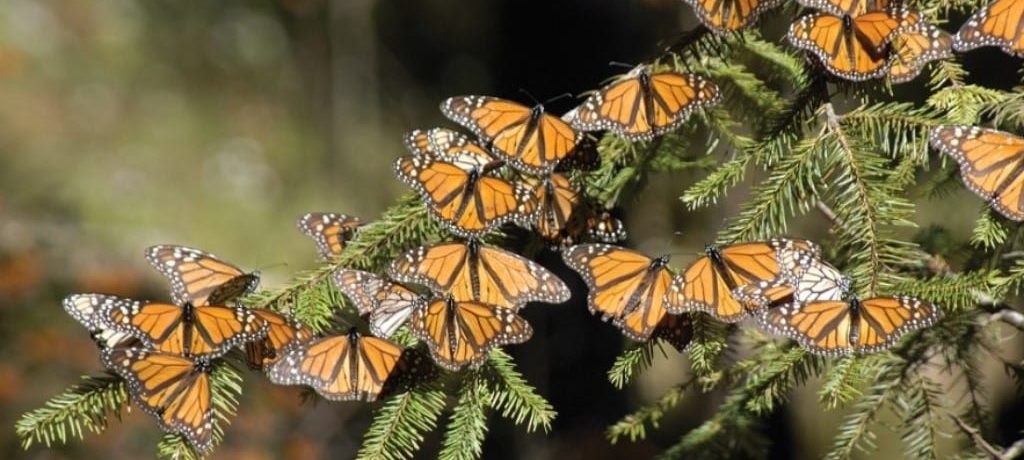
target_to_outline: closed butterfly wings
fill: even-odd
[[[580,201],[579,195],[566,176],[559,174],[553,174],[547,178],[538,182],[534,192],[539,204],[539,210],[534,227],[543,239],[550,240],[555,240],[561,237],[573,214]]]
[[[486,96],[461,96],[447,99],[441,103],[441,111],[445,116],[469,129],[482,140],[490,144],[494,153],[498,154],[515,168],[534,175],[543,175],[548,173],[564,158],[573,152],[582,139],[582,135],[561,119],[544,112],[543,106],[527,107],[512,101]]]
[[[475,168],[482,168],[494,162],[498,159],[483,147],[472,141],[465,135],[446,128],[435,128],[428,130],[414,130],[405,134],[405,146],[413,155],[430,157],[455,164],[465,170],[469,171]]]
[[[182,434],[200,453],[212,448],[214,423],[214,407],[211,400],[210,363],[204,359],[195,359],[174,354],[134,347],[118,347],[103,351],[102,358],[105,366],[125,379],[132,398],[143,410],[157,419],[165,431]]]
[[[995,0],[973,14],[961,28],[955,36],[953,46],[958,51],[966,51],[985,46],[996,46],[1001,48],[1007,53],[1019,56],[1024,56],[1024,2],[1017,0]]]
[[[268,376],[273,383],[283,385],[308,385],[329,400],[361,400],[372,401],[377,398],[402,355],[402,348],[391,341],[374,337],[363,337],[353,330],[346,334],[327,337],[304,343],[297,343],[286,348],[283,357],[269,368]]]
[[[468,170],[458,164],[426,156],[401,156],[396,162],[395,169],[399,178],[419,192],[433,216],[446,225],[449,230],[459,236],[468,237],[481,235],[506,222],[517,222],[527,227],[537,215],[536,199],[531,189],[524,183],[512,183],[489,173],[495,168],[500,167],[501,162],[491,163],[483,167],[473,167]]]
[[[623,77],[595,92],[567,117],[575,128],[584,131],[609,130],[631,141],[646,141],[676,129],[685,121],[693,110],[717,104],[722,96],[717,85],[697,75],[672,72],[662,72],[652,73],[649,66],[639,66]]]
[[[683,0],[694,8],[698,18],[705,26],[718,33],[725,33],[737,31],[751,26],[762,13],[781,4],[784,0]]]
[[[266,338],[249,342],[245,344],[246,356],[246,361],[249,367],[256,370],[261,370],[277,361],[285,348],[294,342],[301,343],[312,339],[315,335],[311,329],[286,315],[266,310],[252,309],[252,313],[265,323],[268,328]]]
[[[338,213],[315,212],[306,214],[298,219],[297,226],[303,233],[313,239],[319,253],[324,259],[329,260],[341,253],[348,241],[352,239],[362,223],[359,218]]]
[[[451,242],[416,248],[408,251],[396,258],[389,267],[388,273],[391,278],[404,283],[420,284],[441,295],[450,294],[459,300],[472,301],[503,307],[517,309],[529,302],[563,303],[570,298],[570,292],[562,281],[543,266],[508,251],[484,245],[474,240],[465,243]]]
[[[196,306],[221,305],[252,292],[259,283],[259,276],[254,273],[246,273],[236,266],[220,259],[210,253],[192,248],[174,245],[159,245],[148,248],[146,252],[147,261],[157,270],[171,281],[172,291],[172,298],[175,304],[182,305],[189,303]]]
[[[669,293],[673,278],[667,267],[668,257],[652,259],[638,252],[616,246],[597,244],[581,244],[568,249],[563,254],[564,261],[582,276],[589,289],[588,305],[592,313],[599,314],[606,320],[611,319],[623,330],[624,334],[635,340],[646,341],[661,323],[668,309],[677,310],[682,309],[682,298],[677,294]]]
[[[963,181],[968,188],[983,198],[997,211],[1008,218],[1017,221],[1024,221],[1024,138],[996,130],[967,126],[938,126],[931,131],[930,142],[932,146],[955,159],[959,164]]]
[[[466,366],[476,367],[482,364],[491,350],[502,345],[525,342],[532,334],[532,329],[525,319],[516,314],[515,309],[501,307],[473,301],[457,301],[450,295],[443,298],[437,298],[415,309],[410,322],[412,334],[427,344],[435,361],[441,366],[450,370],[457,370]]]
[[[341,269],[332,274],[332,279],[340,290],[355,303],[360,313],[369,315],[370,330],[374,335],[385,338],[390,337],[405,323],[415,308],[425,303],[419,294],[402,285],[371,273],[352,269]]]

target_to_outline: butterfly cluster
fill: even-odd
[[[951,58],[954,51],[965,51],[984,46],[996,46],[1011,54],[1024,57],[1024,4],[1018,0],[996,0],[974,13],[954,36],[926,21],[920,12],[909,8],[901,0],[797,0],[798,4],[814,11],[795,20],[788,29],[788,39],[795,46],[806,51],[833,76],[853,81],[861,81],[888,77],[892,83],[903,83],[915,79],[929,62]],[[695,8],[698,19],[715,33],[729,33],[750,27],[763,12],[782,4],[784,0],[683,0]]]
[[[590,310],[619,327],[627,337],[639,341],[662,338],[682,352],[693,335],[690,315],[700,311],[720,321],[731,323],[751,318],[769,332],[794,339],[809,351],[828,356],[873,352],[889,348],[906,332],[929,326],[938,318],[939,312],[932,304],[910,297],[880,297],[862,300],[851,294],[849,280],[834,268],[819,259],[820,248],[810,241],[793,239],[776,239],[767,241],[740,243],[722,247],[708,246],[703,254],[678,274],[672,273],[667,255],[653,259],[639,252],[611,245],[585,244],[572,247],[564,253],[565,262],[580,274],[589,288],[588,303]]]

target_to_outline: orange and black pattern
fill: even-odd
[[[331,213],[315,212],[306,214],[298,219],[297,226],[303,233],[313,239],[319,253],[324,260],[330,260],[342,253],[348,241],[352,239],[362,223],[359,218],[338,213]]]
[[[172,298],[175,304],[182,305],[189,303],[196,306],[217,305],[224,305],[233,300],[252,292],[259,283],[259,276],[254,273],[246,273],[233,264],[221,260],[212,254],[201,250],[175,245],[159,245],[147,248],[146,257],[150,264],[171,281],[172,291]]]
[[[990,206],[1004,216],[1015,221],[1024,221],[1024,139],[1015,135],[997,130],[968,126],[940,126],[933,129],[930,136],[930,142],[933,147],[955,159],[959,164],[962,178],[967,187],[988,202]]]

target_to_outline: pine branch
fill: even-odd
[[[648,341],[634,346],[626,350],[618,356],[611,367],[608,372],[608,380],[618,389],[622,389],[640,373],[652,364],[654,356],[654,341]]]
[[[923,376],[918,376],[910,381],[896,402],[897,411],[900,415],[904,431],[901,437],[907,457],[920,459],[937,458],[936,450],[937,426],[939,419],[937,403],[942,399],[943,393],[941,387]]]
[[[1009,447],[1005,449],[998,448],[989,443],[981,434],[980,430],[969,425],[959,417],[953,416],[952,418],[959,428],[966,434],[967,434],[977,449],[983,452],[991,458],[995,460],[1010,460],[1018,458],[1024,455],[1024,439],[1017,440]]]
[[[487,424],[488,390],[476,373],[471,373],[461,384],[460,395],[448,424],[440,453],[437,458],[444,460],[473,460],[481,457],[483,450],[483,442],[488,430]]]
[[[868,373],[863,359],[855,356],[846,356],[838,360],[828,372],[824,374],[822,383],[818,393],[819,401],[829,409],[833,409],[841,406],[863,394],[860,388],[866,382]]]
[[[515,368],[515,365],[510,355],[499,349],[492,352],[484,368],[485,375],[489,377],[487,381],[490,398],[490,406],[499,412],[502,416],[511,420],[518,425],[526,424],[527,431],[531,432],[541,427],[545,432],[550,431],[552,422],[557,414],[551,404],[536,392]]]
[[[37,442],[49,447],[57,443],[64,444],[71,438],[83,439],[85,431],[99,434],[105,430],[111,414],[119,418],[121,409],[128,403],[128,394],[124,380],[110,373],[97,376],[83,377],[83,382],[72,386],[48,401],[40,408],[23,414],[16,424],[15,428],[23,449],[27,449]]]
[[[412,458],[423,441],[423,434],[434,429],[445,406],[445,394],[435,383],[425,383],[409,391],[398,395],[385,402],[375,413],[374,419],[364,436],[363,444],[356,458],[372,460],[399,460]]]
[[[615,445],[623,436],[634,442],[646,438],[646,428],[648,424],[656,430],[663,415],[676,406],[695,380],[690,381],[674,386],[667,391],[659,400],[624,417],[619,421],[608,428],[606,435],[610,442]]]

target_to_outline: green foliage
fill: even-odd
[[[24,414],[16,424],[16,431],[22,442],[22,447],[26,449],[37,443],[49,446],[58,443],[66,443],[69,437],[81,439],[86,431],[99,434],[106,428],[109,415],[119,417],[121,409],[128,400],[126,384],[114,374],[104,374],[99,376],[83,377],[83,382],[72,386],[50,400],[42,407]]]
[[[394,460],[411,458],[418,449],[424,438],[424,433],[434,429],[445,406],[445,393],[435,384],[425,384],[389,399],[377,410],[373,422],[364,436],[362,447],[357,458],[371,460]]]

